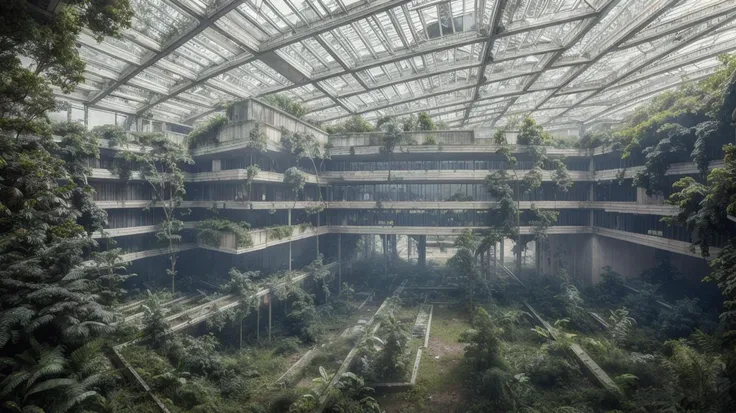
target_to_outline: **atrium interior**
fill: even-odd
[[[608,413],[730,413],[736,407],[736,0],[4,0],[0,6],[0,363],[0,410],[9,412],[262,413]]]

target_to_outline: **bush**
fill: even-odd
[[[706,317],[698,303],[699,299],[691,299],[685,298],[676,302],[672,309],[663,310],[660,314],[658,322],[658,334],[660,338],[667,339],[681,338],[689,336],[696,328],[707,331],[714,327],[715,323],[711,320],[707,320]]]
[[[211,373],[220,369],[222,365],[222,361],[220,356],[216,349],[219,345],[218,341],[212,334],[201,336],[196,338],[188,335],[180,336],[176,336],[168,346],[168,356],[173,360],[175,365],[179,365],[185,370],[193,373],[202,375]]]
[[[292,304],[291,310],[286,318],[286,327],[290,334],[294,336],[299,337],[302,342],[307,343],[314,343],[322,333],[323,328],[312,298],[306,295],[300,295]]]
[[[576,374],[580,374],[572,364],[565,358],[545,354],[533,361],[527,368],[527,374],[534,385],[545,387],[552,387],[568,381]]]
[[[288,337],[279,341],[279,343],[274,347],[273,355],[280,355],[291,354],[295,353],[299,351],[299,340],[294,337]]]

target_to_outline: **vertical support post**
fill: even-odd
[[[260,297],[258,298],[257,311],[257,326],[256,330],[257,334],[257,341],[260,341],[260,308],[261,306]]]
[[[539,240],[535,240],[535,248],[536,268],[537,274],[541,275],[542,269],[542,259],[543,261],[542,252],[542,244]]]
[[[516,264],[516,273],[517,277],[520,273],[521,275],[522,261],[522,253],[521,244],[517,245]]]
[[[268,338],[269,342],[271,341],[272,337],[271,333],[272,323],[272,301],[269,293],[268,315]]]
[[[89,110],[88,105],[84,104],[83,109],[84,107],[84,121],[85,129],[88,129],[89,127]]]
[[[67,122],[72,122],[72,105],[71,103],[67,103],[66,110],[67,108]],[[115,115],[117,121],[117,112]]]
[[[341,246],[342,242],[341,241],[341,233],[338,233],[338,295],[341,291],[341,285],[342,267],[342,263]]]
[[[288,225],[291,226],[292,224],[292,209],[289,209],[287,210],[288,214]]]
[[[426,265],[426,235],[420,235],[419,237],[418,250],[418,264],[423,267]]]
[[[500,244],[500,264],[503,265],[504,265],[504,253],[505,245],[504,239],[501,239]]]
[[[383,273],[384,275],[388,274],[388,236],[387,234],[383,234]]]
[[[288,245],[289,245],[288,264],[288,270],[291,271],[292,271],[292,241],[289,241]]]
[[[407,262],[410,263],[411,263],[411,240],[412,240],[411,236],[407,235]]]
[[[493,275],[496,276],[497,274],[498,251],[498,243],[495,243],[493,247]]]

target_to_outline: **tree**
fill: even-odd
[[[425,112],[421,112],[418,116],[417,127],[418,125],[418,130],[423,131],[431,131],[436,129],[436,126],[430,115]]]
[[[473,299],[478,283],[478,273],[476,263],[476,258],[475,254],[477,241],[470,230],[464,230],[462,234],[456,238],[454,245],[457,249],[455,254],[447,262],[447,266],[457,273],[457,275],[465,278],[464,286],[469,300],[469,308],[472,312],[475,308]]]
[[[303,173],[296,167],[291,167],[286,170],[284,174],[283,183],[287,185],[291,190],[294,194],[294,205],[295,207],[298,200],[299,194],[303,189],[305,185],[306,179]]]
[[[389,168],[388,171],[388,180],[391,181],[391,167],[393,156],[396,146],[403,142],[405,138],[401,125],[393,121],[382,124],[380,129],[384,132],[381,137],[381,141],[380,153],[384,154],[387,156]]]
[[[221,287],[224,293],[236,295],[240,301],[235,318],[239,325],[239,347],[242,348],[243,334],[243,323],[245,319],[250,313],[251,309],[257,306],[260,300],[256,295],[258,288],[254,280],[260,278],[260,273],[257,271],[250,271],[242,272],[235,268],[232,268],[229,273],[230,278],[228,282]]]
[[[316,164],[315,159],[323,160],[328,157],[322,151],[319,143],[313,134],[300,132],[292,133],[282,128],[282,136],[281,141],[285,148],[295,156],[297,162],[304,158],[308,158],[313,165],[317,186],[319,201],[323,201],[321,193],[319,174],[319,169]]]
[[[46,115],[57,107],[52,85],[68,93],[83,80],[84,65],[76,47],[76,39],[84,27],[97,37],[117,34],[130,23],[132,12],[127,0],[68,0],[52,15],[37,14],[26,0],[0,1],[0,348],[5,361],[0,368],[3,389],[0,403],[4,410],[37,411],[44,409],[67,411],[83,403],[96,394],[89,386],[95,386],[95,381],[77,373],[66,364],[66,360],[86,342],[109,331],[113,315],[101,302],[102,296],[93,292],[107,292],[106,286],[95,285],[87,279],[66,278],[71,272],[83,272],[83,254],[98,247],[90,234],[103,228],[106,223],[106,215],[93,205],[91,188],[86,183],[86,157],[97,157],[96,140],[79,125],[65,124],[52,130],[63,137],[59,145],[51,139],[52,128]]]
[[[479,307],[474,310],[472,321],[473,328],[462,333],[460,342],[467,344],[464,350],[464,356],[465,362],[470,364],[474,373],[481,374],[492,368],[505,368],[505,364],[500,352],[501,345],[490,317],[486,310]]]
[[[169,257],[170,265],[166,272],[172,279],[171,292],[175,293],[175,280],[177,273],[176,266],[181,238],[180,232],[183,228],[183,223],[179,218],[179,208],[186,192],[184,184],[184,174],[180,166],[187,164],[194,164],[193,160],[182,146],[168,139],[161,134],[141,134],[136,137],[142,148],[140,152],[133,152],[126,148],[123,152],[124,156],[123,161],[130,165],[127,170],[137,168],[151,189],[153,198],[145,210],[160,207],[164,216],[155,235],[160,241],[165,242]]]

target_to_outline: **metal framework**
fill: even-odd
[[[529,114],[546,126],[578,125],[618,119],[652,96],[674,86],[702,78],[717,69],[716,55],[736,50],[736,0],[240,0],[131,0],[136,12],[132,26],[119,38],[108,38],[99,43],[86,31],[79,36],[79,51],[87,63],[86,82],[71,94],[59,96],[99,108],[135,115],[149,115],[166,122],[189,124],[217,112],[227,102],[279,92],[306,105],[309,119],[333,123],[358,113],[370,120],[387,115],[401,115],[426,111],[456,129],[503,125],[512,117]]]

